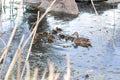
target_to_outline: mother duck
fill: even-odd
[[[89,39],[80,37],[79,36],[78,32],[75,32],[73,35],[73,42],[78,46],[88,47],[91,46],[91,43]]]

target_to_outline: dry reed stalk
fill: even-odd
[[[22,62],[21,57],[21,53],[23,51],[18,52],[18,61],[17,74],[17,80],[20,80],[21,70],[21,60]]]
[[[68,75],[64,74],[63,78],[65,79],[63,80],[67,80],[66,77]]]
[[[70,72],[71,74],[70,67],[70,60],[68,54],[67,55],[66,59],[67,61],[67,80],[70,80]]]
[[[54,71],[54,67],[53,63],[49,62],[48,67],[49,65],[49,74],[47,80],[58,80],[60,74],[58,73],[55,74]],[[46,80],[45,77],[46,73],[46,69],[45,69],[41,80]]]
[[[114,15],[113,19],[114,17],[114,25],[112,37],[112,45],[115,50],[115,48],[116,46],[114,38],[116,29],[115,24],[115,16],[116,18],[115,14],[115,10],[113,10],[114,14],[113,17]],[[115,0],[113,0],[113,8],[115,8]]]
[[[20,15],[23,4],[23,0],[21,0],[21,6],[20,4],[18,14],[16,19],[16,23],[11,34],[7,44],[5,47],[5,49],[3,53],[2,54],[1,58],[0,59],[0,63],[6,54],[7,55],[8,50],[12,41],[15,34],[17,28]]]
[[[2,79],[2,75],[1,77],[2,74],[2,71],[4,71],[5,63],[6,54],[4,58],[2,61],[3,62],[1,66],[0,75],[1,80]],[[1,51],[3,52],[5,49],[5,48]]]
[[[30,80],[30,69],[29,62],[27,60],[26,65],[27,71],[25,76],[25,80]]]
[[[37,80],[38,76],[38,68],[35,68],[34,70],[34,74],[32,80]]]
[[[59,73],[56,73],[54,77],[54,80],[58,80],[58,79],[60,75]]]
[[[54,67],[53,63],[49,62],[49,73],[48,80],[54,80]]]
[[[46,67],[42,76],[41,80],[45,80],[46,71]]]
[[[97,16],[99,15],[95,7],[93,0],[91,0],[91,3]]]
[[[70,62],[68,54],[67,54],[66,58],[67,62],[67,72],[64,76],[64,80],[70,80],[70,72],[71,74],[70,66]]]
[[[45,16],[51,9],[54,4],[56,1],[57,0],[54,0],[46,10],[44,14],[39,18],[37,18],[37,21],[35,26],[32,32],[33,34],[32,38],[29,49],[27,55],[25,62],[26,64],[26,60],[27,62],[31,51],[31,50],[34,39],[38,26],[41,21]],[[24,66],[22,73],[21,78],[22,80],[22,75],[23,77],[25,67]],[[38,15],[39,15],[39,14],[38,13]]]
[[[23,42],[24,38],[24,36],[22,36],[21,40],[15,53],[11,63],[10,64],[10,65],[7,72],[5,76],[5,79],[3,80],[8,80],[11,72],[18,57],[18,55],[21,51],[21,46]]]

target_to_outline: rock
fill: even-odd
[[[79,11],[76,3],[75,0],[57,0],[53,7],[52,8],[50,12],[58,13],[63,14],[68,14],[77,15]],[[49,6],[52,2],[54,0],[29,0],[31,1],[27,0],[25,1],[32,4],[32,6],[33,6],[39,9],[40,10],[45,11]],[[38,4],[39,2],[39,6]],[[36,4],[37,4],[37,5],[36,6]]]

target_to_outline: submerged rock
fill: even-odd
[[[56,14],[57,14],[61,13],[59,14],[65,14],[78,15],[78,13],[79,11],[76,3],[75,0],[57,0],[50,12],[52,12]],[[25,2],[32,4],[30,5],[40,10],[45,11],[53,1],[54,0],[29,0],[31,1],[27,0]]]

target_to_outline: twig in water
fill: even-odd
[[[91,0],[91,3],[97,16],[98,16],[98,13],[93,2],[93,0]]]

